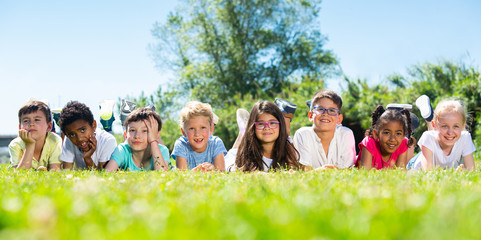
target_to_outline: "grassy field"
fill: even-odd
[[[181,172],[123,172],[111,174],[94,172],[58,172],[14,171],[1,164],[0,169],[0,239],[129,239],[133,238],[204,239],[458,239],[479,239],[481,235],[481,175],[479,170],[470,173],[438,170],[425,173],[410,173],[400,170],[366,172],[355,170],[317,172],[233,174]]]

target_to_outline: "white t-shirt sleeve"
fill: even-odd
[[[471,134],[469,132],[465,131],[463,131],[461,135],[464,141],[463,142],[462,146],[464,146],[462,152],[462,156],[465,157],[468,155],[472,154],[475,150],[476,152],[476,148],[472,140]]]
[[[74,161],[75,156],[74,149],[76,146],[66,137],[65,136],[64,141],[62,147],[62,152],[60,156],[60,160],[64,162],[73,163]]]
[[[418,146],[422,149],[422,146],[426,147],[434,153],[436,151],[436,147],[437,142],[433,131],[428,131],[424,132],[418,142]]]
[[[110,160],[112,154],[117,146],[117,143],[115,137],[114,137],[110,134],[106,132],[105,132],[100,135],[101,141],[98,142],[102,144],[101,150],[98,154],[97,156],[98,158],[98,162],[105,162]]]
[[[296,132],[294,136],[294,146],[297,150],[299,153],[300,157],[299,161],[302,165],[311,166],[312,168],[312,164],[310,160],[312,158],[309,151],[307,147],[308,143],[305,142],[308,133],[302,128],[297,131]]]
[[[352,130],[349,130],[351,129],[344,127],[342,127],[338,130],[341,130],[340,138],[338,143],[340,154],[339,153],[340,159],[337,167],[342,168],[347,168],[353,166],[356,157],[355,142],[354,136]]]

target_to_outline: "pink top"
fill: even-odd
[[[372,157],[372,164],[373,168],[379,169],[386,168],[392,168],[395,164],[400,154],[406,152],[408,148],[407,144],[408,140],[407,138],[404,138],[400,145],[391,155],[389,161],[385,162],[382,158],[380,147],[379,140],[378,140],[368,136],[363,139],[361,143],[359,143],[359,147],[360,151],[356,160],[355,165],[359,166],[360,161],[363,149],[364,147],[371,153]]]

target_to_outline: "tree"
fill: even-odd
[[[265,93],[270,97],[278,96],[283,87],[304,76],[320,79],[335,72],[337,61],[332,52],[323,49],[325,38],[320,32],[317,21],[320,8],[320,0],[309,1],[303,0],[234,0],[230,1],[210,0],[185,0],[183,7],[170,14],[166,23],[156,23],[152,31],[153,36],[159,40],[152,50],[157,66],[172,68],[178,77],[179,90],[185,97],[211,103],[215,107],[223,107],[227,105],[236,104],[235,99],[242,99],[247,93],[253,96],[261,92]],[[240,98],[233,98],[236,94]]]

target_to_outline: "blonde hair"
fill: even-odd
[[[208,117],[209,121],[209,124],[212,125],[213,123],[213,112],[210,104],[196,101],[189,101],[184,107],[181,111],[180,114],[180,121],[179,123],[182,128],[185,128],[185,124],[186,122],[194,117],[199,116],[203,116]]]
[[[457,113],[461,115],[464,123],[466,122],[468,115],[467,117],[467,112],[464,105],[463,104],[460,100],[452,99],[446,99],[438,103],[434,111],[434,117],[433,119],[435,123],[439,123],[439,119],[441,114],[450,112]]]

